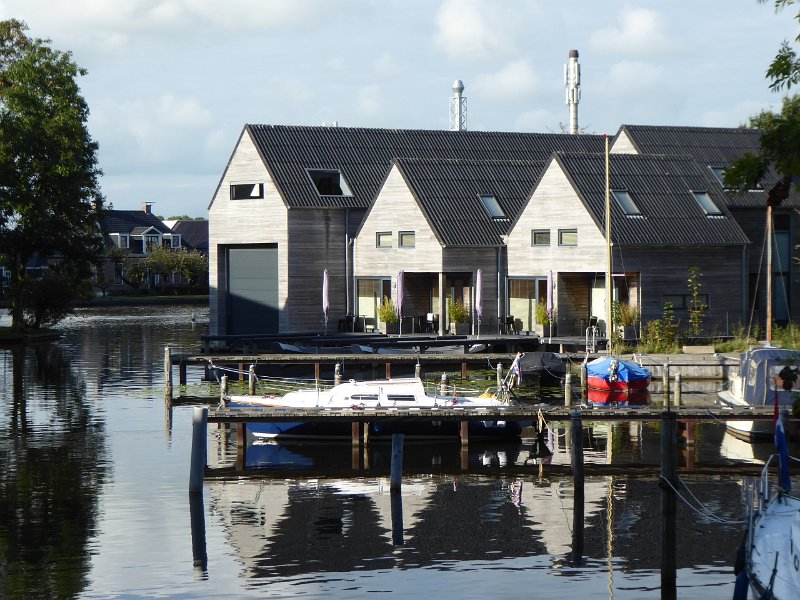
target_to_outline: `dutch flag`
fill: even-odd
[[[779,409],[778,398],[778,394],[776,389],[775,394],[774,414],[775,426],[775,443],[777,451],[779,455],[779,480],[781,488],[786,492],[791,491],[791,480],[789,470],[788,444],[787,439]]]

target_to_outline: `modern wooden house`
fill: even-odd
[[[757,129],[623,125],[615,136],[612,153],[663,154],[683,154],[693,156],[699,164],[708,169],[722,185],[723,172],[732,161],[748,152],[758,153],[761,132]],[[747,269],[745,285],[747,318],[742,322],[765,322],[766,308],[766,242],[767,236],[766,193],[778,179],[776,173],[768,173],[762,187],[740,194],[725,189],[724,201],[731,214],[750,240],[746,253]],[[774,210],[773,279],[773,317],[778,324],[785,324],[800,311],[800,271],[793,264],[793,250],[800,242],[800,219],[796,210],[800,207],[800,193],[793,189],[787,200]]]
[[[619,154],[610,156],[610,192],[613,290],[615,300],[641,306],[643,321],[661,318],[665,301],[675,307],[675,316],[685,322],[689,298],[687,283],[690,266],[699,267],[703,282],[702,295],[708,307],[705,330],[724,332],[727,323],[740,322],[744,315],[743,282],[746,276],[744,263],[747,238],[726,207],[724,191],[711,172],[688,156],[658,156]],[[548,284],[552,286],[559,335],[583,335],[592,317],[597,318],[600,330],[605,331],[605,276],[607,256],[605,217],[606,191],[606,155],[555,153],[546,168],[529,200],[516,219],[507,240],[509,308],[524,330],[534,329],[533,305],[546,297]]]
[[[353,243],[363,218],[387,179],[396,158],[461,160],[544,161],[555,150],[600,152],[603,142],[602,136],[460,131],[438,131],[256,125],[245,125],[209,206],[210,333],[220,335],[324,330],[321,296],[323,270],[329,273],[329,323],[350,323],[361,310],[353,267]],[[394,267],[375,270],[365,262],[365,277],[382,279],[404,269],[401,261]],[[452,286],[469,286],[475,267],[467,269],[464,261],[458,264],[460,279],[453,278]],[[426,273],[455,272],[446,265],[426,269]],[[391,232],[408,231],[401,222],[394,223]]]
[[[506,264],[503,236],[508,233],[509,226],[529,197],[544,165],[542,161],[492,161],[437,159],[403,159],[394,160],[391,169],[356,236],[354,263],[357,302],[356,311],[369,322],[376,318],[378,305],[385,296],[398,301],[398,268],[403,271],[403,332],[424,329],[445,333],[448,323],[447,300],[462,301],[470,314],[465,333],[496,333],[505,313],[505,286]],[[481,271],[480,307],[481,317],[476,316],[478,293],[476,288],[478,270]]]

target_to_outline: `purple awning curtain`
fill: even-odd
[[[478,269],[476,274],[475,291],[475,311],[477,315],[478,320],[480,321],[482,314],[482,270]]]
[[[322,309],[325,323],[326,333],[327,331],[327,325],[329,309],[329,278],[327,269],[325,269],[323,273],[322,296]]]
[[[553,311],[554,307],[553,302],[553,277],[552,270],[549,270],[547,277],[547,287],[546,294],[547,292],[546,304],[547,314],[552,323]]]
[[[403,289],[404,283],[404,271],[402,270],[398,272],[396,286],[397,286],[396,297],[396,308],[398,315],[398,331],[401,336],[402,332],[403,299],[404,295]]]

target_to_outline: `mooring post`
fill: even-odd
[[[468,436],[469,428],[469,421],[460,421],[460,437],[462,449],[463,448],[467,447],[469,442],[469,434]]]
[[[402,495],[399,490],[390,490],[390,502],[392,529],[392,543],[396,546],[402,546],[404,542],[403,533]]]
[[[314,370],[315,384],[318,389],[320,385],[320,363],[315,361],[314,366]]]
[[[202,493],[190,493],[189,497],[190,507],[190,520],[193,560],[193,567],[198,571],[204,574],[207,570],[206,530],[205,526],[203,497]]]
[[[247,449],[246,426],[245,422],[239,422],[236,424],[237,444],[237,456],[236,467],[237,471],[242,472],[246,469],[247,459],[246,460]]]
[[[676,373],[674,377],[675,381],[675,394],[674,403],[676,407],[680,407],[682,402],[682,378],[681,373]]]
[[[580,368],[581,386],[581,397],[584,404],[588,399],[588,370],[587,366],[584,362]]]
[[[466,362],[462,362],[461,367],[461,373],[462,379],[467,379],[468,375],[468,366]]]
[[[335,365],[334,380],[335,385],[339,385],[341,383],[342,377],[342,364],[340,363],[336,363]]]
[[[571,458],[573,473],[574,487],[572,559],[574,565],[581,565],[584,546],[584,517],[585,505],[583,443],[581,415],[578,411],[571,414],[572,446],[572,454]]]
[[[170,402],[172,398],[172,367],[171,350],[169,346],[165,346],[164,351],[164,367],[165,389],[165,399]]]
[[[448,394],[447,387],[448,389],[448,377],[446,372],[443,372],[441,376],[440,391],[440,395],[445,396]]]
[[[572,384],[571,380],[572,376],[571,373],[566,373],[565,378],[564,390],[565,396],[564,400],[565,406],[571,406],[572,402]]]
[[[677,597],[676,576],[676,497],[673,487],[676,480],[676,464],[677,450],[676,427],[676,414],[668,411],[662,413],[661,434],[661,503],[662,513],[661,534],[662,540],[661,597],[671,599]]]
[[[187,386],[187,364],[184,358],[179,364],[179,385],[183,386]]]
[[[669,363],[664,363],[662,370],[662,380],[664,399],[664,403],[666,410],[669,410],[670,398],[670,388],[669,367]]]
[[[225,399],[228,394],[228,379],[227,375],[223,375],[220,379],[220,399],[224,404]]]
[[[421,365],[418,361],[415,366],[415,370],[414,377],[418,379],[421,378]]]
[[[399,492],[401,489],[402,481],[403,459],[403,444],[404,438],[403,434],[392,434],[392,441],[391,467],[390,474],[390,492]]]
[[[353,421],[351,424],[351,432],[352,446],[357,450],[360,446],[361,434],[359,421]]]
[[[503,370],[502,363],[498,362],[496,369],[497,373],[497,386],[498,390],[502,387],[503,375]]]
[[[387,380],[392,378],[391,377],[391,363],[386,361],[385,366],[385,376]]]
[[[248,371],[248,387],[249,395],[255,395],[255,366],[251,364]]]
[[[192,431],[192,441],[190,465],[190,470],[189,489],[190,493],[202,493],[203,487],[204,473],[207,460],[207,439],[208,407],[195,407],[193,412]]]

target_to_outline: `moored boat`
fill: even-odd
[[[599,358],[587,363],[587,382],[590,389],[616,391],[645,390],[649,385],[652,375],[650,371],[634,362],[621,359],[617,357],[610,356]]]
[[[788,455],[786,437],[782,424],[779,420],[773,426],[778,453],[771,456],[764,465],[755,496],[748,500],[748,531],[742,554],[744,564],[737,564],[737,579],[734,600],[746,600],[748,586],[755,598],[783,600],[800,598],[800,497],[792,493],[791,477],[789,471],[789,461],[800,462],[795,458]],[[770,465],[778,461],[778,478],[770,477]]]
[[[228,396],[225,400],[226,407],[247,409],[260,408],[357,410],[440,409],[457,409],[465,412],[487,410],[493,413],[508,407],[507,394],[498,395],[487,392],[477,396],[437,395],[427,393],[421,380],[413,377],[370,381],[350,380],[327,389],[315,388],[292,391],[282,395],[269,394],[260,396],[238,395]],[[255,437],[270,439],[328,439],[333,438],[350,439],[352,435],[351,423],[339,421],[309,420],[310,421],[250,423],[247,428]],[[369,436],[384,436],[400,433],[419,439],[458,437],[460,433],[460,421],[418,419],[406,421],[382,421],[377,417],[369,423]],[[495,420],[469,420],[469,437],[498,439],[519,437],[526,423],[517,421]]]
[[[766,346],[753,348],[740,355],[739,371],[729,374],[726,388],[718,393],[718,398],[721,403],[732,408],[759,407],[768,406],[776,401],[781,408],[792,408],[797,390],[798,366],[800,366],[800,351]],[[746,439],[769,437],[775,432],[773,422],[768,420],[752,421],[730,420],[725,423],[730,433]],[[796,434],[796,427],[790,424],[787,432],[791,438]]]

